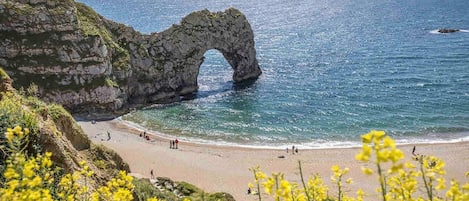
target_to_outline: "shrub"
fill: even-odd
[[[169,192],[162,192],[158,189],[152,185],[148,179],[136,179],[131,183],[133,183],[135,187],[134,189],[134,193],[138,199],[139,200],[146,200],[150,198],[153,198],[164,199],[167,201],[173,201],[177,200],[176,196],[173,194]]]

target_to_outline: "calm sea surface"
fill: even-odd
[[[157,131],[186,140],[197,142],[251,146],[278,147],[295,144],[308,148],[354,145],[360,140],[359,135],[374,129],[384,130],[402,142],[460,140],[469,136],[469,30],[469,0],[381,0],[377,1],[361,0],[299,0],[295,1],[227,0],[115,0],[111,1],[93,0],[81,0],[108,18],[131,26],[143,33],[159,32],[179,22],[181,18],[191,12],[207,8],[212,11],[224,10],[229,7],[235,7],[245,13],[254,31],[258,60],[263,73],[259,80],[251,86],[243,88],[234,87],[231,79],[232,69],[220,53],[215,50],[208,51],[198,78],[200,88],[196,99],[168,105],[158,105],[126,115],[123,119],[150,130]],[[438,34],[435,30],[440,28],[456,28],[464,31],[451,34]]]

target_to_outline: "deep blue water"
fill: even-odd
[[[469,137],[469,31],[469,0],[394,0],[390,1],[346,0],[313,0],[281,1],[241,0],[235,1],[215,0],[116,0],[112,1],[90,0],[80,0],[110,19],[132,26],[143,33],[158,32],[178,23],[182,17],[193,11],[207,8],[212,11],[223,10],[231,6],[239,9],[246,15],[254,31],[258,60],[264,75],[251,86],[244,88],[233,87],[231,67],[217,51],[208,51],[198,79],[200,88],[196,99],[168,105],[160,105],[122,117],[146,128],[193,141],[258,146],[281,146],[295,143],[310,147],[346,145],[360,141],[359,135],[374,129],[382,130],[403,141],[426,141],[451,140]],[[457,28],[465,31],[451,34],[438,34],[435,30],[440,28]]]

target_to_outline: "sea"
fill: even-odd
[[[222,11],[230,7],[235,7],[245,14],[253,30],[258,61],[263,73],[257,81],[248,85],[240,86],[232,82],[233,70],[218,50],[208,50],[198,76],[199,89],[194,99],[168,104],[158,104],[140,109],[119,118],[127,124],[171,138],[198,143],[232,146],[271,148],[283,148],[293,145],[306,149],[358,146],[360,142],[360,135],[373,130],[383,130],[400,143],[431,143],[469,140],[469,0],[313,0],[235,0],[115,0],[111,1],[95,0],[78,0],[88,5],[107,18],[133,27],[143,33],[160,32],[179,22],[185,15],[198,10]],[[440,28],[461,29],[459,32],[447,34],[437,33]]]

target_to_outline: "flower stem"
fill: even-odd
[[[302,169],[301,162],[300,160],[298,161],[300,174],[301,179],[304,189],[306,196],[308,201],[311,201],[308,191],[306,187],[304,179]]]
[[[263,200],[261,198],[261,194],[259,181],[257,177],[256,171],[257,170],[253,169],[253,172],[255,180],[257,184],[258,199],[259,201]]]
[[[377,167],[379,178],[379,180],[381,188],[383,200],[384,201],[388,200],[386,198],[386,192],[385,179],[383,175],[382,174],[382,170],[380,165],[378,161],[377,163]]]
[[[420,170],[422,173],[422,178],[424,182],[425,187],[427,192],[428,197],[430,201],[433,201],[431,189],[429,186],[429,184],[426,178],[425,172],[423,168],[423,162],[421,159],[420,164]]]

